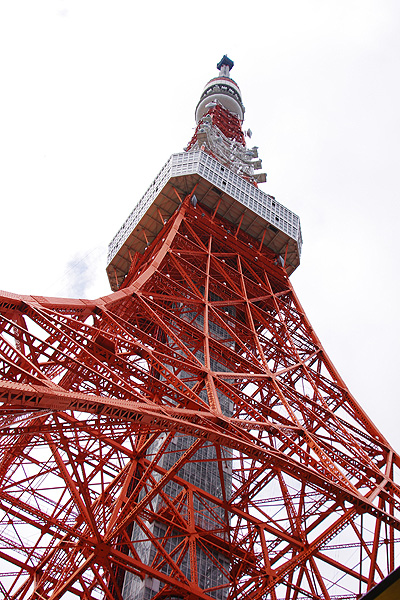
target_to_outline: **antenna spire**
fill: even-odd
[[[225,54],[222,59],[221,59],[217,65],[217,67],[220,71],[222,77],[230,77],[230,71],[233,67],[234,66],[234,62]]]

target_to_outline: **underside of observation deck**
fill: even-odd
[[[284,260],[286,272],[290,275],[299,264],[302,242],[299,218],[293,213],[264,192],[235,173],[201,150],[173,155],[163,168],[110,244],[107,271],[111,287],[115,291],[122,285],[136,253],[142,254],[153,242],[165,224],[179,207],[181,202],[180,198],[185,197],[194,190],[195,199],[205,208],[226,220],[228,231],[242,231],[250,237],[249,244],[262,248],[270,249]]]

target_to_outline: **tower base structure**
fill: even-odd
[[[12,600],[76,598],[128,598],[128,581],[141,582],[153,598],[328,599],[355,599],[395,568],[396,544],[400,538],[398,456],[355,401],[329,359],[297,299],[279,255],[200,201],[193,203],[194,187],[184,196],[175,187],[179,205],[144,253],[133,262],[120,290],[96,300],[59,299],[1,294],[1,416],[0,495],[2,547],[0,551],[1,585]],[[208,487],[188,476],[192,464],[212,465],[216,480]]]

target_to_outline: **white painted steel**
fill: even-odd
[[[211,79],[206,85],[196,109],[195,116],[197,124],[207,110],[206,105],[213,101],[217,100],[229,111],[237,115],[241,121],[243,121],[244,115],[244,107],[242,103],[240,89],[234,80],[228,77],[219,77]]]

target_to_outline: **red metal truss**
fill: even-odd
[[[300,304],[283,267],[270,250],[256,247],[250,238],[201,206],[193,207],[187,198],[130,272],[121,290],[96,300],[63,299],[1,294],[0,355],[1,440],[0,457],[0,582],[7,600],[55,600],[61,598],[122,600],[122,584],[125,572],[153,582],[154,598],[216,599],[223,588],[228,599],[355,599],[395,567],[396,545],[400,538],[400,488],[396,482],[400,461],[396,454],[351,395],[323,349]],[[207,492],[185,477],[185,471],[197,459],[215,463],[218,480],[214,493]],[[207,556],[220,575],[200,587],[199,555]],[[221,397],[231,404],[231,417],[221,408]],[[151,560],[144,560],[141,548],[151,548]],[[232,475],[231,489],[227,489],[226,471]],[[203,450],[211,458],[199,459]]]
[[[241,123],[237,115],[230,112],[220,104],[216,103],[207,110],[198,124],[192,138],[187,147],[188,151],[193,148],[198,139],[198,134],[199,130],[203,125],[202,121],[206,115],[210,115],[213,126],[218,128],[226,138],[236,141],[245,147],[245,138],[242,129]]]

